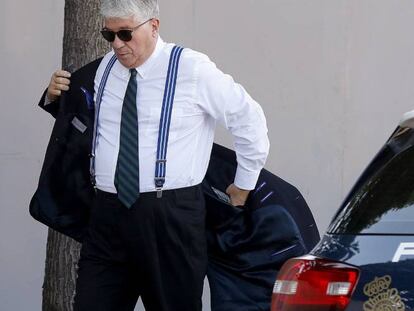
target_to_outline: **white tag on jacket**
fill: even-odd
[[[72,120],[71,122],[74,127],[82,133],[86,132],[87,126],[85,125],[75,116]]]

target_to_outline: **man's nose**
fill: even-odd
[[[113,42],[112,43],[113,48],[116,49],[120,48],[124,45],[124,41],[120,40],[116,34],[115,37],[115,38]]]

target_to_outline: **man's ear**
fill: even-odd
[[[154,38],[157,34],[158,35],[160,23],[160,20],[156,18],[154,18],[151,20],[152,34]]]

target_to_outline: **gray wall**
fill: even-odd
[[[60,64],[62,48],[63,1],[47,0],[24,1],[2,0],[0,4],[0,102],[1,106],[0,123],[0,311],[40,310],[42,285],[44,269],[46,238],[46,229],[28,216],[28,203],[36,185],[52,121],[47,115],[36,108],[36,102],[50,75]]]
[[[361,170],[372,157],[392,131],[402,114],[412,107],[414,72],[414,39],[412,35],[414,2],[410,0],[248,0],[207,1],[187,0],[174,1],[160,0],[162,15],[161,33],[165,40],[179,43],[202,51],[209,55],[223,71],[230,73],[260,102],[267,116],[272,146],[267,168],[297,186],[310,205],[321,230],[325,229],[334,212]],[[0,67],[0,90],[2,110],[0,120],[0,311],[40,310],[46,239],[46,229],[28,216],[27,208],[30,197],[35,188],[52,123],[48,116],[35,107],[40,91],[47,85],[50,75],[60,65],[63,21],[63,0],[39,0],[24,2],[5,0],[0,2]],[[221,128],[218,132],[218,141],[230,144],[230,138]],[[210,310],[207,301],[205,310]]]

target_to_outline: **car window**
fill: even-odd
[[[398,153],[383,165],[373,174],[367,178],[364,182],[347,200],[343,209],[339,212],[329,230],[331,233],[360,234],[414,234],[414,147],[411,146]]]

